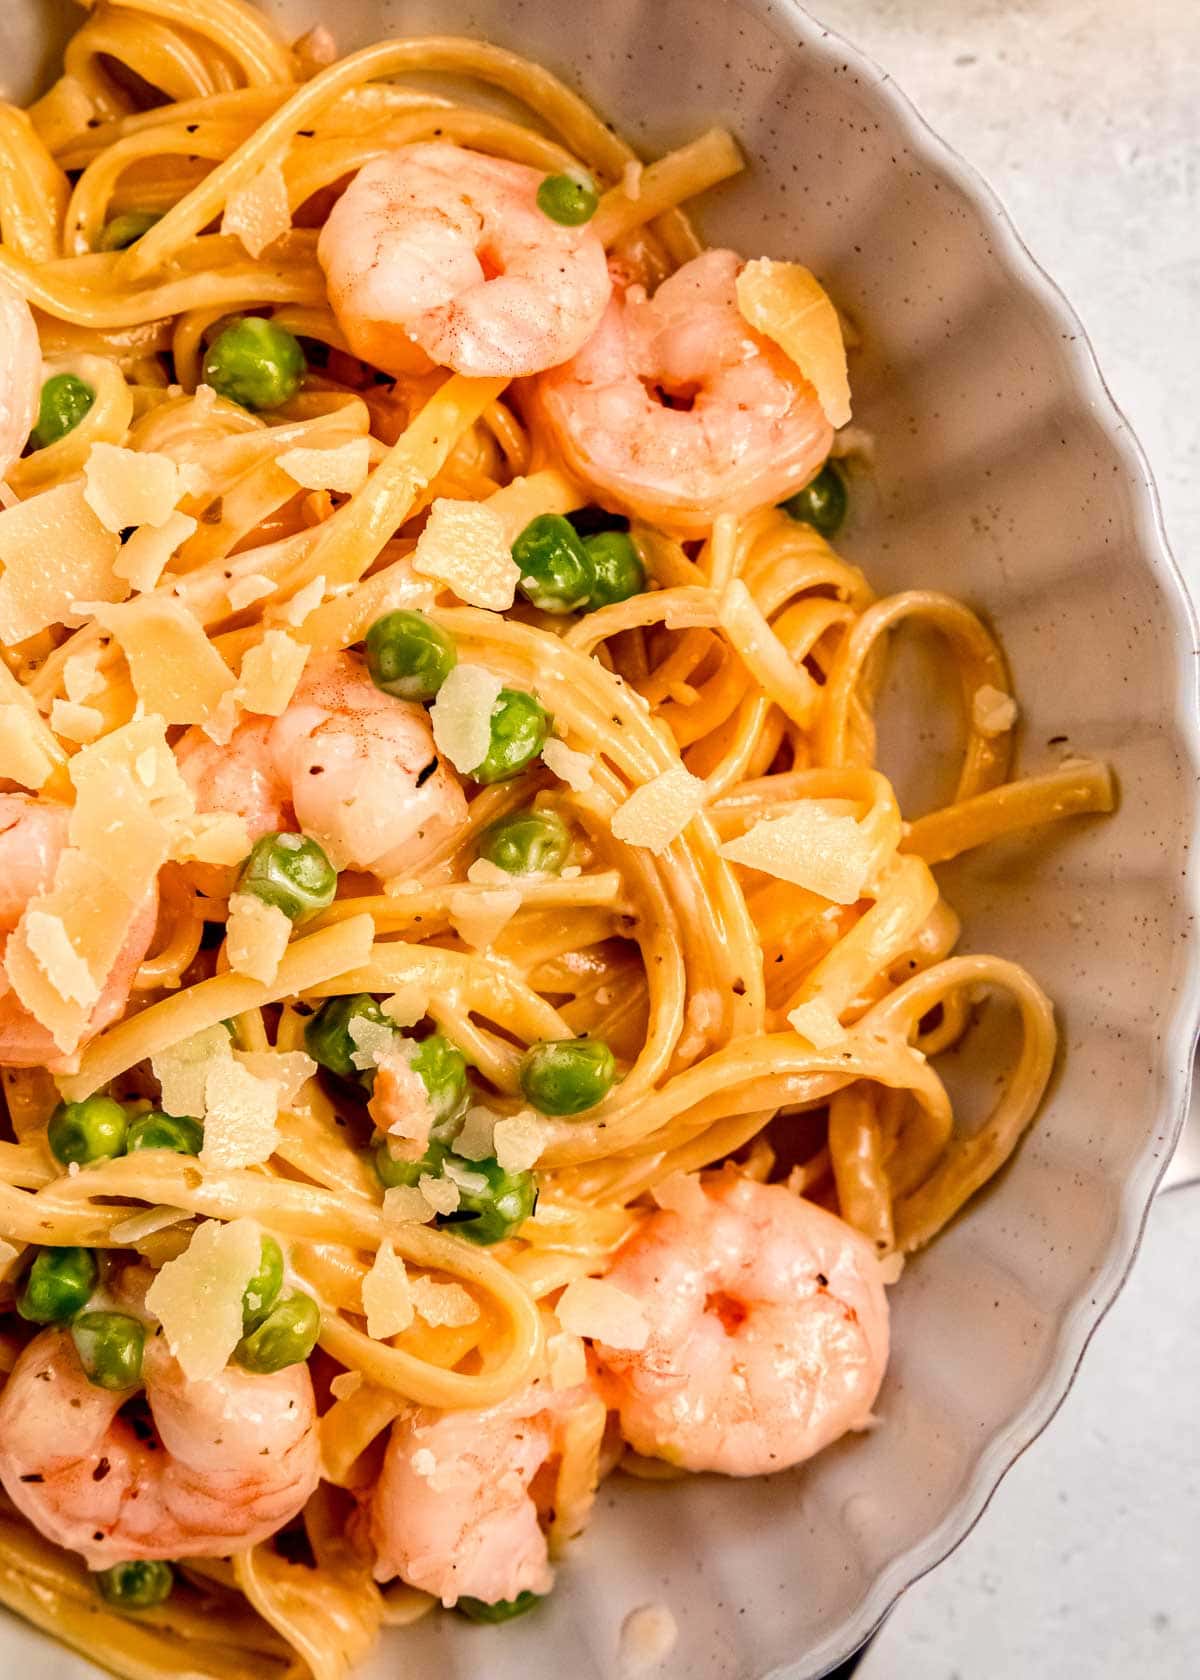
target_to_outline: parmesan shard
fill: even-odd
[[[174,511],[161,526],[143,525],[136,529],[122,548],[114,566],[116,575],[127,580],[135,591],[146,592],[156,587],[168,563],[182,545],[198,529],[195,517]]]
[[[707,792],[705,784],[681,766],[668,770],[634,791],[614,813],[611,823],[611,832],[617,839],[649,850],[656,855],[666,850],[703,806]]]
[[[459,1186],[450,1178],[436,1178],[429,1174],[422,1174],[418,1182],[418,1188],[431,1209],[436,1213],[444,1216],[454,1212],[458,1208],[460,1200]]]
[[[326,580],[324,575],[318,575],[296,592],[287,603],[283,611],[283,615],[287,623],[296,629],[302,626],[307,618],[323,601],[326,590]]]
[[[63,683],[67,699],[74,703],[85,703],[94,696],[103,692],[105,684],[98,667],[100,655],[98,649],[88,653],[71,655],[65,660],[62,671]]]
[[[467,1161],[480,1161],[493,1156],[494,1148],[494,1132],[498,1116],[484,1106],[475,1105],[469,1108],[454,1144],[454,1152]]]
[[[243,659],[236,694],[244,710],[257,714],[276,717],[281,716],[291,701],[311,650],[307,644],[299,643],[282,630],[269,629],[264,634],[261,642],[247,650]]]
[[[85,501],[82,486],[77,479],[34,496],[0,513],[0,640],[14,644],[56,624],[79,627],[89,614],[76,608],[78,601],[119,602],[130,593],[127,582],[116,575],[115,567],[120,551],[119,537],[103,525]]]
[[[362,1388],[364,1379],[360,1371],[340,1371],[329,1381],[330,1393],[335,1400],[347,1400]]]
[[[480,1315],[478,1304],[464,1286],[454,1281],[441,1283],[423,1275],[417,1275],[410,1280],[411,1300],[417,1314],[432,1327],[463,1327],[477,1321]]]
[[[204,1166],[217,1169],[229,1169],[260,1165],[270,1160],[278,1141],[278,1091],[274,1082],[257,1078],[231,1057],[217,1060],[209,1069],[205,1083],[205,1133],[200,1158]]]
[[[546,1342],[547,1370],[551,1388],[554,1392],[563,1392],[583,1384],[587,1379],[587,1363],[585,1345],[578,1336],[564,1330],[559,1330],[548,1337]]]
[[[77,793],[69,824],[70,843],[92,858],[102,873],[119,886],[130,902],[139,905],[150,891],[159,870],[170,854],[173,822],[192,807],[191,798],[167,745],[161,719],[146,718],[122,727],[72,758],[69,772]]]
[[[211,1380],[222,1372],[243,1334],[243,1294],[261,1264],[261,1233],[255,1221],[239,1218],[227,1224],[207,1219],[197,1227],[184,1254],[162,1266],[146,1294],[146,1306],[160,1321],[169,1348],[189,1382]]]
[[[383,1200],[383,1217],[386,1225],[398,1225],[408,1223],[427,1223],[435,1217],[435,1209],[418,1187],[400,1185],[385,1190]]]
[[[638,1350],[644,1347],[649,1337],[649,1328],[640,1303],[631,1296],[606,1280],[585,1277],[573,1280],[564,1289],[554,1310],[563,1328],[583,1337],[599,1341],[612,1348]]]
[[[704,1194],[698,1174],[675,1171],[651,1189],[652,1198],[658,1207],[692,1220],[706,1220],[709,1215],[709,1203]]]
[[[194,615],[175,596],[144,596],[124,605],[104,607],[96,616],[116,637],[129,665],[133,687],[146,712],[160,716],[168,725],[204,723],[214,714],[223,696],[235,687],[235,679]]]
[[[519,1173],[532,1169],[549,1143],[550,1130],[543,1120],[531,1111],[525,1110],[514,1116],[496,1121],[493,1132],[493,1153],[498,1164],[506,1172]]]
[[[255,259],[291,229],[292,223],[286,183],[281,163],[275,159],[258,171],[246,185],[229,195],[221,222],[221,234],[237,238],[250,257]]]
[[[592,787],[594,761],[590,755],[570,748],[562,741],[551,738],[546,741],[542,750],[542,759],[551,772],[574,791],[585,792]]]
[[[750,326],[779,345],[813,387],[829,424],[836,428],[847,424],[852,416],[845,346],[836,308],[814,275],[800,264],[774,261],[764,257],[746,263],[736,279],[736,293],[739,310]]]
[[[210,1071],[219,1064],[233,1059],[230,1036],[223,1024],[216,1024],[157,1052],[151,1058],[151,1069],[160,1086],[160,1106],[166,1114],[203,1120],[206,1113],[206,1086]]]
[[[277,458],[277,465],[302,487],[314,491],[326,490],[341,494],[354,494],[366,483],[370,464],[370,441],[365,435],[331,447],[297,447],[283,452]]]
[[[170,455],[149,451],[138,451],[99,441],[92,445],[84,469],[84,497],[100,522],[108,531],[117,534],[130,527],[162,527],[169,521],[183,492],[177,463]]]
[[[95,708],[63,699],[54,699],[51,705],[50,718],[51,727],[56,735],[77,744],[87,744],[95,740],[102,730],[104,721],[103,713]]]
[[[434,503],[412,559],[413,571],[447,586],[462,602],[500,612],[512,607],[521,571],[512,557],[502,517],[485,503],[439,498]]]
[[[519,888],[511,885],[482,891],[460,888],[450,893],[447,900],[450,923],[465,943],[476,949],[489,948],[521,907],[522,897]]]
[[[375,1021],[364,1015],[351,1016],[347,1030],[355,1047],[349,1056],[356,1069],[365,1072],[376,1068],[396,1050],[396,1031],[389,1023]]]
[[[426,988],[415,982],[404,986],[381,1002],[380,1007],[383,1014],[398,1028],[403,1029],[413,1026],[426,1015],[428,1004],[428,993]]]
[[[174,861],[187,862],[191,861],[229,867],[240,864],[250,852],[251,844],[245,820],[232,812],[199,813],[181,821],[173,827],[171,856]]]
[[[236,892],[229,899],[225,949],[230,969],[267,984],[273,983],[292,932],[292,923],[284,912],[253,894]]]
[[[45,749],[30,726],[28,715],[22,705],[0,702],[0,777],[35,792],[43,786],[55,768],[55,761]]]
[[[459,772],[469,774],[482,763],[491,746],[491,717],[503,687],[501,679],[483,666],[460,663],[453,668],[443,683],[429,715],[437,748]]]
[[[303,1051],[284,1052],[271,1050],[254,1052],[234,1051],[235,1059],[257,1079],[275,1084],[278,1104],[281,1109],[291,1109],[297,1102],[306,1084],[317,1072],[317,1063]]]
[[[787,1019],[792,1028],[815,1049],[821,1050],[829,1047],[846,1038],[846,1033],[831,1005],[825,999],[815,998],[797,1006],[788,1013]]]
[[[972,702],[972,721],[976,730],[986,738],[995,738],[1011,730],[1017,719],[1017,705],[1013,697],[991,685],[985,684],[975,691]]]
[[[733,862],[793,883],[843,906],[857,902],[867,884],[872,864],[872,844],[854,817],[832,814],[816,802],[806,802],[784,817],[761,820],[740,837],[723,844],[720,855]]]
[[[274,593],[278,585],[272,578],[260,573],[249,573],[229,583],[226,592],[231,608],[239,612],[253,603]]]
[[[413,1322],[414,1308],[409,1280],[403,1259],[395,1253],[390,1240],[385,1239],[378,1250],[372,1265],[362,1282],[361,1291],[368,1336],[375,1340],[385,1340],[408,1329]]]

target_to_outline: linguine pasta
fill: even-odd
[[[718,129],[645,166],[584,102],[540,66],[482,42],[435,37],[386,41],[337,60],[322,29],[289,46],[242,0],[96,0],[66,50],[62,75],[27,112],[0,106],[0,282],[33,306],[45,377],[72,374],[95,394],[74,428],[14,461],[1,488],[0,548],[14,623],[26,606],[12,515],[45,508],[47,540],[72,547],[114,449],[115,499],[149,493],[150,456],[176,471],[166,500],[109,562],[107,596],[6,642],[0,674],[0,763],[8,789],[90,810],[86,765],[127,774],[204,713],[215,742],[278,652],[304,660],[357,648],[382,613],[413,607],[452,640],[459,660],[539,699],[562,748],[471,794],[466,818],[408,872],[342,869],[334,901],[295,929],[268,979],[233,966],[232,858],[184,812],[191,837],[155,869],[157,925],[117,1018],[42,1060],[2,1068],[9,1126],[0,1147],[1,1372],[10,1373],[33,1328],[12,1310],[34,1249],[86,1246],[111,1283],[127,1260],[162,1275],[206,1222],[250,1221],[277,1240],[321,1316],[313,1361],[321,1482],[285,1535],[221,1557],[180,1558],[171,1598],[132,1614],[97,1600],[80,1558],[44,1539],[9,1501],[0,1506],[0,1600],[119,1676],[347,1676],[381,1630],[425,1615],[435,1599],[400,1582],[380,1587],[360,1516],[390,1425],[417,1407],[446,1412],[505,1404],[552,1366],[563,1290],[606,1273],[614,1254],[680,1180],[726,1164],[837,1214],[891,1266],[926,1243],[1007,1160],[1036,1113],[1056,1055],[1052,1009],[1032,976],[1002,956],[954,954],[959,928],[931,870],[973,847],[1068,816],[1112,809],[1110,774],[1090,761],[1014,779],[1009,675],[995,638],[965,604],[926,589],[884,597],[816,531],[774,504],[715,516],[698,532],[632,519],[647,588],[581,615],[488,610],[412,566],[434,504],[480,504],[508,547],[538,515],[575,513],[592,499],[522,382],[439,370],[385,377],[356,359],[327,294],[317,237],[348,177],[405,146],[441,141],[556,175],[585,170],[601,195],[591,227],[623,272],[651,288],[701,251],[684,206],[742,166],[735,141]],[[501,1121],[527,1114],[520,1061],[528,1046],[574,1037],[609,1045],[621,1075],[597,1106],[535,1120],[536,1210],[490,1247],[464,1241],[451,1218],[401,1216],[373,1170],[364,1104],[302,1062],[298,1084],[283,1076],[323,1001],[361,993],[392,1000],[402,1026],[441,1032],[471,1064],[473,1101]],[[153,1147],[65,1168],[46,1144],[54,1106],[107,1093],[142,1109],[165,1101],[164,1057],[230,1022],[235,1069],[278,1073],[267,1156],[230,1162]],[[906,821],[874,757],[873,709],[892,632],[915,622],[946,643],[961,685],[965,746],[950,804]],[[298,392],[263,414],[213,395],[204,359],[223,322],[250,311],[299,338],[309,366]],[[1021,1043],[982,1125],[961,1128],[936,1067],[992,992],[1016,1005]],[[598,1481],[621,1452],[593,1395],[569,1408],[546,1502],[552,1555],[582,1528]],[[567,869],[506,880],[476,865],[488,825],[527,806],[562,817],[574,840]],[[365,1304],[393,1258],[429,1314],[380,1334]],[[108,853],[78,839],[94,899],[122,889],[137,834],[117,828]],[[156,646],[179,677],[178,711],[142,735]],[[136,215],[145,231],[122,249],[105,249],[105,229]],[[452,74],[462,94],[430,93],[427,71]],[[499,88],[516,116],[474,99]],[[12,917],[9,985],[22,983]],[[630,1454],[632,1473],[662,1473],[663,1464]]]

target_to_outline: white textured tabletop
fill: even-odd
[[[1071,299],[1089,332],[1107,381],[1146,450],[1161,491],[1168,536],[1200,599],[1200,13],[1196,0],[1031,0],[809,0],[816,15],[867,50],[903,86],[933,126],[989,178],[1031,250]],[[976,1529],[955,1555],[907,1593],[857,1672],[862,1680],[1192,1680],[1200,1671],[1200,1435],[1194,1426],[1200,1386],[1200,1185],[1171,1190],[1153,1210],[1143,1250],[1124,1293],[1097,1332],[1072,1391],[1050,1428],[1010,1473]]]

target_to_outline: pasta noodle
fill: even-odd
[[[785,1185],[794,1202],[835,1212],[886,1264],[923,1246],[1008,1159],[1038,1109],[1057,1052],[1052,1007],[1026,971],[1001,956],[953,954],[959,928],[931,870],[988,841],[1114,806],[1109,771],[1087,760],[1012,778],[1015,711],[1002,650],[967,605],[927,589],[876,599],[866,575],[772,498],[705,516],[621,519],[648,583],[580,614],[483,606],[437,546],[441,505],[459,508],[484,588],[536,520],[587,511],[594,491],[529,380],[435,366],[378,371],[357,357],[318,242],[346,180],[412,146],[459,147],[598,191],[591,227],[625,286],[652,288],[702,252],[684,206],[743,166],[735,140],[719,128],[646,165],[581,99],[541,67],[480,41],[393,39],[334,60],[320,32],[290,46],[243,0],[93,0],[53,87],[26,112],[0,106],[0,285],[32,306],[47,378],[84,385],[91,401],[73,425],[10,462],[0,500],[9,512],[76,485],[104,600],[62,598],[0,663],[0,800],[61,819],[54,890],[12,910],[0,1042],[9,1133],[0,1143],[1,1381],[34,1332],[14,1310],[36,1250],[90,1249],[110,1307],[130,1279],[169,1278],[202,1231],[270,1233],[320,1317],[311,1366],[321,1480],[277,1537],[180,1558],[173,1596],[129,1613],[96,1599],[83,1564],[7,1502],[0,1506],[0,1601],[126,1680],[177,1674],[344,1680],[380,1631],[426,1614],[434,1595],[376,1581],[366,1512],[390,1432],[466,1410],[507,1417],[529,1390],[567,1394],[542,1500],[551,1556],[584,1527],[596,1487],[621,1450],[557,1306],[603,1278],[656,1212],[716,1182]],[[215,783],[247,717],[264,728],[289,711],[300,675],[357,648],[383,614],[412,610],[499,690],[537,695],[557,738],[514,776],[479,786],[449,832],[432,834],[411,869],[342,862],[335,895],[274,953],[236,950],[248,894],[230,890],[253,833],[221,824],[174,765],[184,731],[208,730]],[[372,1030],[448,1039],[475,1069],[463,1134],[486,1118],[484,1145],[445,1175],[381,1182],[368,1151],[388,1065],[327,1079],[305,1053],[323,1003],[370,993]],[[950,803],[907,821],[875,759],[873,715],[891,634],[914,621],[944,640],[959,680],[965,747]],[[74,1162],[49,1147],[57,1108],[109,1094],[140,1118],[186,1088],[207,1109],[200,1155],[153,1146]],[[249,311],[307,347],[305,382],[259,412],[213,393],[209,362],[224,325]],[[933,1059],[958,1043],[988,992],[1016,1005],[1021,1046],[981,1124],[960,1123]],[[620,1080],[578,1112],[529,1114],[526,1052],[563,1039],[610,1047]],[[526,877],[485,862],[494,826],[531,809],[571,835],[570,866]],[[537,1205],[489,1247],[455,1227],[506,1149]],[[146,857],[104,858],[84,770],[91,762],[144,833]],[[106,520],[99,479],[107,448],[123,495],[144,494],[155,472],[175,487],[160,517]],[[134,587],[202,652],[166,663],[121,606]],[[93,973],[113,983],[138,914],[149,928],[111,1011]],[[440,696],[431,715],[444,775],[458,721]],[[7,1009],[42,1034],[44,1055],[18,1054]],[[682,1474],[638,1449],[625,1462],[636,1476]],[[1,597],[20,574],[0,516]],[[177,721],[163,729],[151,702],[169,687]],[[52,1020],[29,1002],[46,985],[60,990]],[[453,77],[459,93],[429,92],[424,73]],[[130,884],[120,928],[105,905]],[[255,674],[269,699],[246,710]]]

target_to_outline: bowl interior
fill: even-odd
[[[1016,241],[988,194],[929,134],[877,71],[791,4],[757,0],[603,0],[571,28],[556,0],[339,0],[283,0],[268,7],[294,33],[323,18],[344,50],[391,33],[475,33],[544,61],[580,87],[633,142],[652,154],[720,120],[736,129],[753,167],[701,208],[705,234],[747,252],[800,258],[817,272],[863,333],[853,365],[855,420],[875,437],[873,481],[859,497],[844,545],[882,591],[921,585],[963,597],[999,628],[1022,704],[1021,769],[1047,768],[1069,751],[1108,758],[1121,778],[1119,814],[997,846],[942,871],[945,892],[964,918],[964,949],[990,949],[1027,964],[1056,1001],[1065,1053],[1043,1113],[1009,1169],[908,1269],[894,1293],[894,1358],[877,1410],[882,1427],[772,1481],[609,1482],[588,1535],[563,1568],[562,1589],[533,1617],[496,1631],[438,1617],[403,1636],[415,1672],[511,1680],[564,1667],[577,1675],[615,1675],[619,1621],[633,1606],[660,1599],[675,1611],[681,1638],[666,1672],[707,1680],[817,1675],[857,1645],[900,1589],[962,1537],[1006,1466],[1048,1418],[1127,1264],[1182,1106],[1195,1003],[1188,935],[1196,896],[1183,871],[1196,812],[1190,617],[1164,549],[1142,461],[1102,387],[1077,323]],[[884,709],[884,761],[916,800],[934,798],[944,768],[947,709],[937,688],[910,675]],[[43,73],[57,7],[7,0],[0,43],[31,84]],[[951,1072],[968,1120],[982,1113],[1007,1024],[994,1008]],[[0,1648],[32,1677],[84,1674],[83,1664],[16,1627],[0,1632]],[[395,1646],[367,1667],[379,1679],[395,1670]]]

